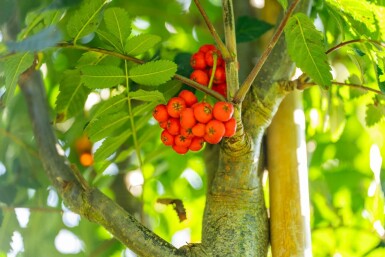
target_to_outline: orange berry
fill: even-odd
[[[182,135],[178,135],[175,137],[174,144],[178,146],[189,147],[191,143],[191,140],[193,139],[184,136]]]
[[[91,153],[87,152],[83,152],[80,156],[80,159],[79,160],[81,164],[82,165],[86,167],[91,166],[93,163],[93,157]]]
[[[216,102],[213,108],[213,114],[214,118],[220,121],[226,122],[227,121],[232,117],[234,112],[234,108],[232,104],[228,102],[218,101],[220,102]]]
[[[223,122],[216,120],[212,120],[206,125],[205,130],[205,134],[204,138],[207,142],[212,144],[216,144],[220,142],[225,133],[225,126],[223,123]]]
[[[196,120],[194,116],[194,112],[192,108],[187,108],[183,110],[180,115],[180,123],[182,128],[189,128],[193,127],[196,123]]]
[[[207,86],[209,82],[209,78],[207,73],[205,71],[201,70],[194,70],[190,75],[190,79],[193,80],[198,83],[202,85]]]
[[[205,69],[207,65],[205,59],[205,54],[201,52],[196,52],[198,53],[194,53],[191,57],[190,62],[191,67],[195,70],[201,70]]]
[[[210,121],[213,117],[212,112],[212,106],[208,103],[203,102],[197,104],[193,107],[194,115],[197,121],[202,123],[206,123]]]
[[[212,44],[204,44],[206,45],[202,45],[199,49],[198,51],[204,53],[208,52],[210,50],[215,50],[216,48],[216,46]]]
[[[189,149],[188,147],[180,146],[174,144],[172,147],[174,151],[178,153],[179,154],[183,154],[187,153]]]
[[[199,137],[203,137],[205,133],[205,129],[206,125],[202,123],[198,123],[193,127],[192,128],[192,132],[194,136]]]
[[[191,107],[193,105],[198,102],[198,100],[196,96],[191,91],[187,90],[182,90],[179,94],[178,96],[183,99],[184,99],[187,107]]]
[[[159,122],[167,121],[167,120],[169,116],[167,110],[167,106],[163,104],[160,104],[156,106],[153,111],[153,117]]]
[[[166,146],[170,146],[174,144],[174,136],[170,134],[167,130],[163,130],[163,132],[161,134],[161,140]]]
[[[180,124],[179,119],[175,118],[169,118],[169,120],[167,122],[167,126],[166,128],[168,132],[172,135],[178,135],[180,132]]]
[[[224,137],[230,137],[234,135],[236,131],[237,125],[236,120],[233,118],[230,119],[230,120],[224,123],[225,127],[225,132]]]
[[[182,98],[178,97],[172,97],[167,104],[167,111],[170,116],[174,118],[179,118],[181,111],[185,109],[186,108],[186,104],[185,102]]]
[[[192,151],[198,151],[202,149],[204,145],[205,142],[203,138],[201,137],[194,137],[192,140],[190,145],[189,148]]]

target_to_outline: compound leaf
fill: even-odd
[[[125,51],[127,55],[135,56],[143,53],[147,51],[153,47],[159,42],[162,40],[159,36],[148,34],[141,34],[139,35],[138,35],[128,39],[125,45]]]
[[[138,90],[133,92],[129,92],[129,94],[128,94],[131,99],[148,102],[164,103],[166,102],[163,94],[158,91],[148,91],[140,89]]]
[[[79,70],[68,70],[64,72],[62,80],[60,81],[59,92],[56,102],[57,122],[64,121],[74,116],[83,110],[85,102],[91,90],[82,84]]]
[[[96,30],[100,23],[100,14],[106,0],[84,0],[78,9],[69,15],[69,20],[67,26],[67,31],[70,36],[74,38],[74,43],[76,43],[78,39],[91,33]]]
[[[290,18],[285,28],[286,41],[288,48],[288,52],[293,61],[295,61],[297,66],[314,80],[318,85],[325,86],[330,86],[331,84],[332,77],[330,69],[322,42],[322,37],[308,17],[305,14],[299,13]]]
[[[19,53],[11,56],[6,59],[4,63],[4,67],[5,85],[6,90],[4,98],[4,104],[8,103],[7,102],[14,94],[18,80],[20,75],[31,66],[34,60],[34,55],[28,51],[23,53]]]
[[[124,81],[125,77],[122,70],[116,66],[100,65],[91,65],[87,66],[81,67],[81,79],[84,84],[88,87],[93,89],[98,88],[109,88],[115,86]]]
[[[126,39],[128,38],[131,33],[131,21],[127,13],[124,9],[116,7],[112,7],[114,8],[109,8],[105,10],[104,17],[104,21],[106,25],[107,31],[113,36],[119,40],[119,45],[120,49],[123,49],[125,44]]]
[[[371,105],[367,105],[366,114],[365,121],[366,119],[366,125],[368,126],[372,126],[376,124],[382,120],[385,116],[385,106],[379,105],[369,104]]]
[[[129,77],[134,81],[139,84],[155,86],[162,84],[170,80],[177,70],[177,66],[174,62],[166,60],[160,60],[158,61],[154,61],[134,67],[129,72]]]

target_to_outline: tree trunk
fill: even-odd
[[[268,130],[267,151],[268,160],[270,199],[270,229],[272,252],[274,257],[300,257],[311,256],[309,199],[306,151],[305,133],[304,128],[305,124],[303,111],[301,103],[301,95],[297,92],[293,92],[285,98],[281,105]]]

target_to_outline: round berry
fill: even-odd
[[[199,137],[194,137],[192,140],[190,145],[189,148],[192,151],[198,151],[202,149],[204,145],[204,141],[205,142],[203,138]]]
[[[173,145],[174,143],[174,136],[170,134],[167,130],[163,130],[163,132],[161,134],[161,141],[162,141],[164,145],[169,146]]]
[[[195,95],[195,94],[188,90],[182,90],[179,94],[178,96],[183,99],[184,99],[187,107],[190,107],[199,101]]]
[[[167,127],[168,119],[167,121],[159,122],[159,126],[163,129],[166,129]]]
[[[172,97],[167,104],[167,111],[170,116],[174,118],[179,118],[180,116],[181,111],[182,111],[186,108],[186,104],[184,100],[182,98],[178,97]]]
[[[213,80],[214,84],[221,84],[226,82],[226,75],[225,68],[221,66],[217,67],[215,72],[214,74],[214,78]],[[209,71],[209,77],[211,77],[212,73],[212,67]]]
[[[201,52],[197,52],[191,56],[190,63],[191,67],[195,70],[201,70],[205,69],[207,65],[205,59],[205,54]]]
[[[225,97],[227,97],[227,84],[225,83],[221,83],[223,84],[217,84],[219,85],[215,84],[213,85],[212,89]]]
[[[170,118],[167,122],[167,126],[166,128],[169,133],[174,136],[179,134],[181,129],[179,119],[175,118]]]
[[[194,113],[194,115],[197,121],[201,123],[206,123],[213,119],[212,110],[212,106],[208,103],[203,102],[197,104],[193,107]]]
[[[198,51],[204,53],[208,52],[210,50],[214,50],[216,49],[215,45],[211,44],[204,44],[206,45],[202,45],[199,49]]]
[[[217,67],[222,65],[223,61],[224,62],[219,51],[217,50],[210,50],[205,53],[205,60],[207,65],[211,67],[214,65],[214,55],[218,56],[217,57]]]
[[[163,104],[160,104],[156,106],[153,111],[153,116],[158,122],[162,122],[167,121],[168,117],[169,117],[167,110],[167,106]]]
[[[190,79],[195,81],[196,82],[205,86],[207,86],[209,82],[209,78],[207,73],[205,71],[201,70],[195,70],[191,73],[190,78]]]
[[[220,101],[221,102],[216,102],[213,108],[213,114],[214,118],[220,121],[226,122],[227,121],[232,117],[234,112],[234,108],[232,104],[228,102],[224,102]]]
[[[184,136],[183,135],[179,135],[175,137],[174,144],[178,146],[189,147],[191,143],[192,139]]]
[[[212,144],[216,144],[220,142],[225,133],[225,126],[223,123],[223,122],[216,120],[212,120],[206,125],[205,130],[205,134],[204,138],[207,142]]]
[[[236,120],[233,118],[230,119],[230,120],[224,123],[225,127],[225,132],[224,137],[231,137],[235,134],[237,126]]]
[[[187,153],[189,149],[188,147],[180,146],[174,144],[172,147],[175,152],[179,154],[183,154]]]
[[[187,138],[191,139],[195,136],[194,135],[192,132],[192,128],[188,128],[186,129],[182,128],[180,132],[180,136],[181,135]]]
[[[196,125],[192,127],[192,134],[197,137],[203,137],[205,134],[205,129],[206,125],[202,123],[197,123]]]
[[[182,128],[192,128],[196,123],[196,118],[195,120],[194,112],[192,108],[187,108],[183,110],[180,115],[180,123]]]

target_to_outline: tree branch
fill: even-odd
[[[278,27],[270,42],[262,54],[259,60],[245,80],[240,87],[240,88],[234,97],[233,102],[235,103],[239,103],[243,101],[253,82],[259,73],[262,67],[266,61],[282,34],[285,26],[292,13],[293,13],[295,8],[299,2],[299,0],[294,0],[290,6]]]
[[[65,157],[59,155],[57,150],[58,144],[53,131],[49,117],[48,108],[45,97],[44,87],[40,73],[36,71],[32,68],[21,76],[19,83],[21,89],[25,97],[40,157],[48,177],[54,186],[58,191],[66,204],[70,209],[86,218],[103,226],[115,237],[125,245],[141,256],[186,256],[185,250],[180,250],[176,248],[156,235],[151,231],[142,225],[132,216],[121,207],[103,194],[98,189],[86,187],[79,182]]]

